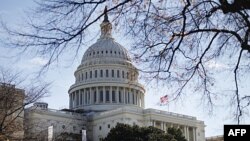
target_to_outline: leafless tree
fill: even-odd
[[[42,84],[38,86],[33,85],[35,86],[29,85],[29,89],[23,88],[16,88],[18,87],[24,82],[21,78],[19,73],[13,74],[8,70],[9,71],[2,69],[0,71],[0,140],[22,140],[23,134],[23,129],[24,109],[25,107],[38,100],[47,94],[47,90],[48,84]]]
[[[12,38],[11,43],[26,50],[36,50],[38,54],[49,58],[47,65],[58,59],[61,54],[65,53],[67,49],[76,49],[76,53],[83,43],[86,36],[92,25],[98,21],[105,13],[99,12],[108,4],[107,12],[112,14],[114,25],[125,28],[127,35],[132,36],[134,40],[135,59],[143,63],[143,72],[149,73],[153,77],[178,87],[174,93],[175,99],[179,98],[182,94],[184,89],[191,83],[194,89],[201,91],[207,102],[211,107],[213,104],[213,95],[212,91],[216,80],[211,69],[209,67],[209,63],[224,59],[226,63],[230,62],[227,69],[232,72],[232,76],[234,80],[234,92],[230,95],[232,104],[235,108],[235,116],[239,124],[242,116],[250,104],[250,96],[239,92],[239,79],[248,77],[250,65],[249,58],[250,47],[249,40],[250,23],[249,18],[250,0],[180,0],[176,1],[164,0],[114,0],[110,1],[104,0],[38,0],[35,12],[28,25],[29,28],[23,31],[17,30],[8,30]]]

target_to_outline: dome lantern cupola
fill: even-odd
[[[99,38],[112,38],[111,31],[112,33],[112,24],[109,22],[107,12],[107,7],[105,7],[104,12],[104,19],[100,26],[101,26],[101,37]]]

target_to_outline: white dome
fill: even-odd
[[[107,15],[105,13],[105,18],[101,25],[101,35],[97,42],[90,46],[84,54],[81,63],[75,72],[75,83],[71,86],[69,90],[70,104],[70,109],[82,109],[86,111],[97,111],[95,112],[111,110],[125,106],[139,107],[142,108],[144,107],[144,98],[145,90],[143,86],[138,82],[138,77],[139,73],[135,66],[133,65],[126,49],[118,43],[114,41],[111,35],[112,26],[108,19]]]
[[[124,61],[128,61],[130,62],[131,60],[128,54],[128,52],[123,46],[116,42],[115,42],[113,38],[101,38],[97,40],[97,42],[90,46],[84,54],[82,60],[82,64],[83,64],[87,61],[91,60],[92,59],[96,59],[98,58],[103,59],[108,58],[119,59],[123,59]]]

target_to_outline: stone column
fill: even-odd
[[[163,131],[166,132],[165,126],[165,122],[163,122]]]
[[[87,105],[87,90],[88,89],[84,88],[84,105]]]
[[[141,107],[143,107],[143,96],[141,92],[139,93],[140,95],[141,103]]]
[[[188,127],[184,126],[184,135],[187,140],[187,128]]]
[[[85,103],[86,99],[86,95],[85,97],[86,90],[84,89],[82,89],[82,97],[83,97],[82,101],[83,105],[86,105],[86,101]]]
[[[138,91],[135,92],[136,98],[136,104],[138,107]]]
[[[128,92],[126,87],[125,92],[125,103],[128,104],[128,93],[127,95]]]
[[[123,91],[123,101],[124,99],[123,103],[126,104],[126,88],[124,86]]]
[[[99,98],[99,87],[97,85],[96,90],[96,103],[99,104],[100,103]]]
[[[142,101],[140,92],[138,92],[139,103],[138,104],[141,108],[142,106]]]
[[[134,104],[137,105],[137,94],[135,89],[134,91],[134,96],[135,100],[134,98],[135,102]]]
[[[128,104],[131,104],[131,100],[132,96],[131,95],[131,89],[129,87],[128,91],[127,96],[128,94]]]
[[[75,102],[74,107],[78,106],[77,105],[77,94],[75,90],[74,93],[75,99],[74,99],[75,101],[74,104]]]
[[[89,91],[86,87],[86,99],[87,99],[86,103],[88,106],[89,102]]]
[[[79,106],[82,105],[82,101],[81,103],[82,99],[80,98],[82,98],[81,94],[82,96],[81,90],[81,88],[78,93],[79,93]]]
[[[140,93],[138,93],[138,97],[139,103],[138,104],[140,108],[141,106],[141,102],[142,104],[141,97]]]
[[[103,88],[103,103],[106,103],[106,89],[104,85]]]
[[[197,141],[196,140],[195,127],[191,128],[193,129],[193,141]]]
[[[70,93],[69,96],[69,109],[73,108],[72,107],[72,93]]]
[[[191,141],[189,139],[189,127],[187,127],[187,141]]]
[[[85,94],[85,89],[82,89],[82,101],[83,105],[86,105],[85,100],[86,99]]]
[[[133,95],[131,87],[129,90],[130,92],[130,104],[133,104]]]
[[[135,102],[135,96],[134,91],[135,90],[131,89],[131,102],[134,106]]]
[[[163,125],[163,122],[161,122],[161,130],[165,131],[164,130]]]
[[[125,99],[124,101],[125,97],[124,99],[124,86],[121,90],[121,101],[122,99],[121,103],[124,103]]]
[[[89,87],[88,96],[88,103],[89,105],[91,101],[90,96],[90,89]]]
[[[145,98],[143,92],[142,95],[142,99],[143,103],[142,101],[143,105],[142,105],[144,109],[145,105]]]

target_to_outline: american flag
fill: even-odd
[[[160,98],[160,103],[163,104],[167,104],[168,102],[168,95],[166,95]]]

